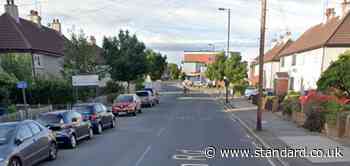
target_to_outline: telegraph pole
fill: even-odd
[[[263,69],[264,64],[264,60],[263,62],[264,56],[265,39],[266,23],[266,16],[267,0],[261,0],[262,9],[261,12],[261,20],[260,39],[259,60],[259,86],[258,84],[259,92],[259,98],[257,116],[257,122],[256,127],[257,131],[261,131],[262,129],[262,117],[263,101],[262,103],[263,95],[263,75],[264,67]]]

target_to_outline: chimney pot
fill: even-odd
[[[61,22],[60,24],[59,19],[53,19],[53,20],[50,27],[52,28],[50,29],[53,29],[60,33],[61,33]]]
[[[16,4],[15,6],[14,0],[7,0],[7,4],[5,4],[5,13],[7,13],[12,16],[12,17],[16,19],[16,21],[20,21],[19,20],[18,8]]]

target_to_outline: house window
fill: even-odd
[[[284,67],[285,65],[285,58],[283,56],[281,59],[281,67]]]
[[[41,61],[41,59],[39,55],[35,55],[34,57],[34,61],[37,67],[38,66],[42,66]]]
[[[292,65],[295,66],[296,64],[296,55],[293,55],[292,58]]]
[[[289,80],[289,90],[292,90],[290,91],[294,90],[294,77],[291,77]]]

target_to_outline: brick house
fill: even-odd
[[[50,76],[61,77],[61,73],[63,61],[64,47],[64,43],[67,39],[61,34],[61,24],[58,19],[54,19],[49,28],[41,24],[41,18],[37,11],[32,10],[29,16],[29,20],[24,19],[19,17],[18,12],[18,8],[14,1],[15,0],[8,0],[5,6],[5,13],[0,16],[0,55],[8,54],[16,56],[27,56],[32,62],[31,68],[33,77],[39,76]]]
[[[339,55],[350,49],[350,22],[349,9],[350,1],[345,0],[342,4],[343,12],[341,16],[336,16],[333,8],[327,9],[326,15],[326,19],[321,23],[312,27],[305,32],[294,42],[286,49],[281,53],[280,64],[280,72],[287,73],[288,81],[288,89],[295,91],[302,91],[310,89],[317,89],[317,82],[320,77],[322,72],[326,70],[331,63],[337,59]]]

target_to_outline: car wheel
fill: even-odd
[[[101,134],[103,130],[103,128],[101,124],[99,123],[97,126],[97,134]]]
[[[113,118],[111,124],[111,128],[115,128],[116,126],[116,120],[117,119]]]
[[[77,144],[77,141],[75,136],[73,134],[70,139],[70,148],[72,148],[72,149],[76,148]]]
[[[142,113],[142,109],[141,108],[137,111],[140,113]]]
[[[94,135],[93,130],[92,128],[89,128],[89,134],[88,139],[92,139]]]
[[[51,143],[49,149],[49,158],[47,158],[51,161],[56,159],[57,157],[57,155],[58,151],[56,143]]]
[[[137,116],[136,109],[132,114],[133,116]]]
[[[22,166],[21,161],[17,158],[14,158],[10,159],[8,166]]]

